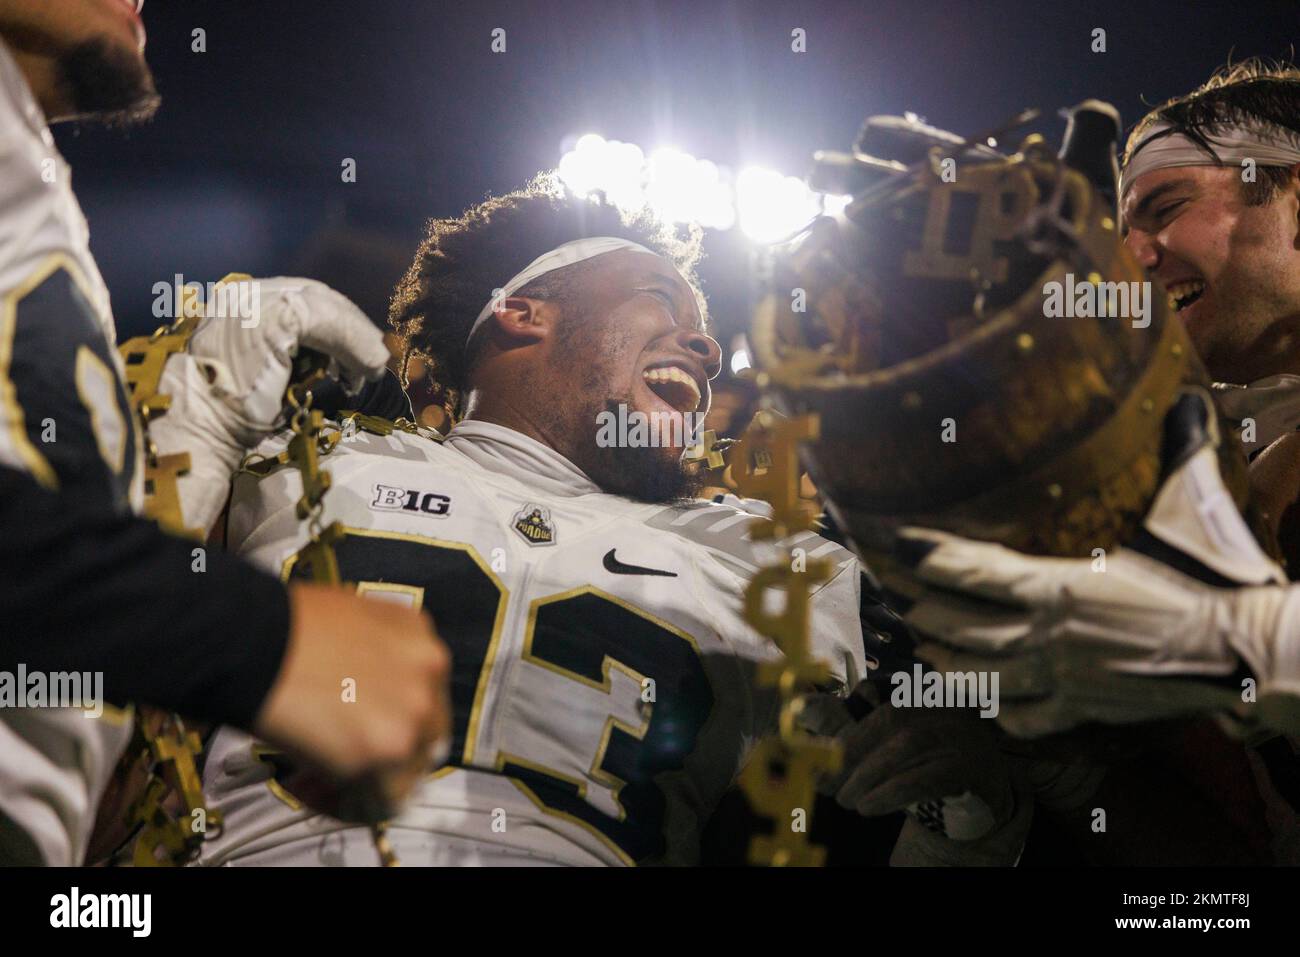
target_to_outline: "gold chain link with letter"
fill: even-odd
[[[294,507],[298,519],[306,522],[310,540],[297,554],[297,567],[306,567],[314,583],[341,585],[342,581],[334,546],[346,533],[338,521],[322,527],[323,499],[331,484],[330,473],[320,468],[320,456],[329,452],[340,439],[340,432],[323,435],[324,417],[322,412],[312,408],[311,386],[325,376],[325,363],[319,362],[305,377],[290,385],[285,398],[293,410],[289,424],[292,435],[284,460],[300,471],[303,493]],[[371,824],[372,838],[383,867],[394,867],[400,864],[386,833],[387,821]]]
[[[126,825],[136,836],[132,860],[136,866],[181,866],[195,858],[210,826],[221,829],[221,814],[207,808],[196,761],[203,748],[199,733],[187,728],[180,715],[142,706],[137,711],[133,739],[123,760],[134,764],[143,762],[148,771],[143,794],[129,805]],[[144,456],[144,515],[170,534],[203,543],[207,530],[185,527],[177,480],[192,467],[188,452],[161,456],[149,433],[150,424],[168,411],[172,397],[159,391],[165,365],[172,355],[184,351],[202,316],[195,289],[185,288],[178,317],[170,326],[161,326],[150,335],[131,338],[118,348],[124,364],[128,394],[140,425]],[[220,282],[247,280],[252,277],[231,273]],[[181,813],[171,813],[178,800]]]
[[[759,568],[744,593],[744,617],[757,631],[772,640],[782,653],[783,659],[759,665],[758,684],[776,687],[780,703],[778,731],[760,740],[739,778],[753,812],[774,821],[772,834],[752,837],[748,862],[773,866],[822,866],[826,851],[808,839],[817,774],[839,770],[842,755],[838,742],[809,735],[798,723],[804,693],[830,676],[826,665],[812,657],[809,639],[809,599],[814,587],[832,578],[832,563],[824,559],[796,561],[792,552],[786,560]],[[770,522],[754,522],[751,537],[776,543],[815,526],[816,510],[799,496],[800,474],[797,444],[817,437],[817,417],[783,418],[769,411],[760,411],[736,447],[732,461],[733,474],[741,495],[767,501],[774,511]],[[785,597],[779,613],[768,612],[767,598],[774,592]]]

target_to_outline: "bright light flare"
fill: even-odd
[[[677,223],[696,222],[705,227],[726,230],[735,224],[735,212],[731,188],[722,178],[720,170],[714,163],[696,158],[679,150],[664,148],[651,153],[647,165],[646,200],[661,217]]]
[[[603,191],[610,201],[618,205],[634,208],[644,204],[644,154],[637,145],[614,140],[607,140],[596,134],[587,134],[578,139],[573,149],[563,155],[558,168],[559,177],[571,191],[580,196],[588,196],[597,191]]]
[[[736,197],[740,227],[747,236],[759,243],[772,243],[790,236],[808,223],[822,211],[821,195],[811,191],[803,180],[761,167],[748,167],[739,174],[736,184]]]
[[[602,191],[613,204],[634,209],[648,204],[661,218],[674,223],[696,223],[708,229],[727,230],[739,224],[744,233],[756,242],[769,243],[790,236],[822,212],[830,214],[842,209],[850,198],[813,193],[802,180],[763,167],[748,167],[733,179],[728,169],[675,148],[658,148],[647,157],[638,146],[589,133],[580,137],[559,161],[558,176],[572,193],[585,197]]]

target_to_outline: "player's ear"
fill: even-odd
[[[1293,248],[1300,251],[1300,163],[1296,163],[1287,169],[1288,176],[1286,184],[1282,191],[1282,197],[1291,202],[1292,215],[1296,218],[1292,225],[1294,229]]]
[[[541,340],[549,336],[553,330],[558,311],[552,304],[543,300],[524,297],[506,297],[490,319],[495,323],[497,331],[516,344],[522,345]]]

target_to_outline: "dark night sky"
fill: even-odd
[[[408,258],[425,218],[456,213],[487,192],[503,191],[557,162],[564,137],[589,131],[651,147],[668,144],[733,167],[756,163],[802,175],[815,148],[846,148],[865,115],[914,110],[936,124],[965,134],[992,127],[1028,104],[1045,108],[1050,119],[1038,126],[1055,142],[1064,127],[1053,111],[1092,95],[1112,101],[1131,125],[1143,106],[1194,87],[1230,55],[1288,56],[1300,32],[1300,3],[996,2],[610,2],[444,3],[431,0],[147,0],[149,53],[165,103],[154,123],[126,134],[64,128],[58,135],[92,228],[92,244],[113,295],[122,334],[152,329],[151,286],[177,271],[202,282],[235,270],[267,275],[305,268],[308,245],[326,229],[359,228],[368,243],[387,235]],[[735,294],[738,239],[714,240],[713,268],[703,274],[724,328],[744,321],[744,298]],[[507,30],[507,53],[492,54],[489,35],[496,26]],[[790,53],[790,30],[807,30],[808,53]],[[358,161],[358,183],[339,181],[344,156]],[[1092,28],[1107,30],[1107,53],[1090,53]],[[208,52],[191,53],[191,29],[206,29]],[[381,290],[396,278],[385,266],[367,279]]]

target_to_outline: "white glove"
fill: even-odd
[[[205,316],[190,339],[186,351],[169,357],[158,391],[173,398],[169,410],[150,424],[150,435],[161,454],[189,452],[192,469],[178,481],[185,527],[209,530],[226,501],[230,479],[246,453],[280,426],[285,392],[289,384],[293,358],[302,346],[330,355],[350,391],[381,375],[389,355],[381,332],[354,303],[322,283],[305,278],[279,277],[254,280],[257,308],[252,318]]]
[[[1031,558],[1000,546],[918,529],[903,529],[902,537],[935,545],[914,571],[930,588],[905,617],[915,629],[939,642],[923,644],[916,653],[941,671],[998,671],[1001,705],[998,720],[1012,734],[1030,737],[1066,730],[1084,722],[1126,723],[1205,711],[1226,712],[1245,725],[1300,731],[1300,594],[1258,547],[1222,483],[1213,448],[1207,444],[1180,466],[1159,492],[1144,526],[1162,544],[1193,558],[1220,578],[1217,587],[1129,548],[1088,559]],[[1255,695],[1228,680],[1244,661],[1256,682]]]

